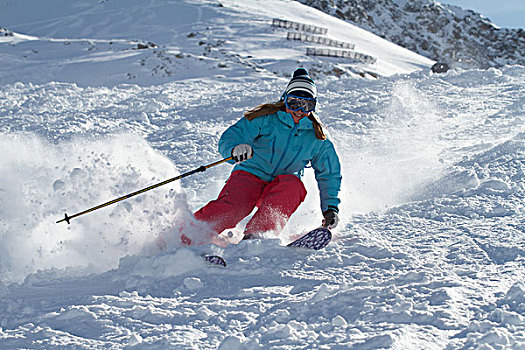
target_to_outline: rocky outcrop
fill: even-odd
[[[432,0],[297,0],[302,3],[328,13],[372,32],[390,41],[436,61],[448,63],[451,67],[472,68],[482,68],[497,67],[509,64],[516,64],[525,65],[525,31],[521,29],[511,29],[499,28],[488,19],[471,10],[464,10],[456,6],[444,5]]]

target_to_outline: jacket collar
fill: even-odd
[[[280,120],[284,123],[293,128],[295,124],[293,117],[291,114],[283,111],[276,111],[277,115]],[[298,129],[313,129],[313,124],[306,116],[299,121]]]

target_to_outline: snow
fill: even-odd
[[[15,45],[3,45],[0,54],[3,64],[0,68],[0,80],[2,84],[20,82],[42,83],[55,81],[70,82],[87,86],[112,86],[127,82],[144,86],[171,82],[175,80],[216,76],[237,77],[240,72],[256,77],[276,71],[283,75],[294,69],[298,63],[309,64],[320,70],[330,71],[332,65],[348,71],[365,72],[387,76],[399,73],[408,73],[430,66],[435,62],[391,43],[355,26],[293,1],[272,0],[263,2],[255,0],[245,1],[152,1],[146,8],[141,1],[110,0],[97,3],[87,0],[77,2],[73,5],[64,0],[56,0],[53,5],[37,3],[33,0],[20,0],[1,4],[0,23],[15,34],[1,39]],[[373,65],[351,64],[344,61],[320,59],[306,55],[306,48],[311,44],[286,41],[286,31],[270,26],[276,16],[286,20],[326,27],[330,38],[355,43],[357,51],[377,57],[379,62]],[[146,45],[149,41],[158,46],[154,49],[138,50],[138,44]],[[277,16],[273,8],[280,8]]]
[[[431,74],[427,60],[361,30],[295,2],[271,0],[271,6],[259,1],[188,1],[153,1],[144,9],[139,2],[53,1],[52,6],[28,0],[0,3],[0,24],[16,34],[0,41],[0,153],[0,348],[181,348],[255,349],[260,348],[454,349],[458,348],[525,349],[524,255],[525,67],[514,66],[485,70],[454,70],[442,75]],[[309,195],[278,238],[239,242],[243,224],[209,244],[180,248],[176,236],[181,228],[195,239],[203,239],[199,225],[190,221],[191,213],[216,196],[232,168],[226,163],[72,220],[70,225],[55,222],[74,213],[221,159],[216,145],[223,130],[237,120],[247,108],[279,98],[292,70],[302,64],[313,72],[320,92],[319,112],[339,152],[343,167],[341,221],[333,241],[323,251],[311,252],[282,246],[322,222],[313,171],[307,169],[304,180]],[[284,32],[269,26],[278,7],[280,18],[325,26],[334,39],[356,42],[356,49],[379,58],[372,68],[338,59],[304,57],[301,44],[283,41]],[[206,265],[203,254],[219,254],[227,260],[228,268]],[[353,73],[361,69],[383,73],[379,79],[362,78]],[[153,42],[159,47],[135,51],[134,44]],[[333,67],[343,67],[346,73],[337,78],[329,73]],[[163,237],[169,249],[159,253],[156,240]]]

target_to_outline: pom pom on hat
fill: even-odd
[[[307,76],[309,75],[308,71],[304,68],[298,68],[294,71],[293,76],[294,78],[300,76],[304,75]]]
[[[307,70],[303,68],[299,68],[295,70],[292,78],[288,84],[285,91],[286,95],[290,94],[295,95],[303,97],[317,98],[317,90],[314,82],[312,78],[308,74]]]

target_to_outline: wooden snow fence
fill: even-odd
[[[310,56],[324,56],[331,57],[348,58],[368,64],[374,64],[377,60],[376,58],[365,54],[354,51],[355,45],[351,43],[336,40],[323,36],[327,34],[328,30],[327,28],[274,18],[271,26],[293,30],[296,32],[287,32],[287,40],[295,40],[340,48],[341,49],[321,48],[307,48],[306,54]]]
[[[376,58],[365,54],[354,51],[348,50],[343,50],[323,48],[307,48],[307,55],[312,56],[322,56],[333,57],[350,58],[364,63],[371,64],[375,63],[377,60]]]
[[[284,20],[274,18],[271,24],[275,27],[290,29],[309,33],[325,35],[328,30],[327,28],[295,22]]]
[[[350,49],[354,49],[355,45],[351,43],[340,41],[317,35],[307,34],[295,32],[288,32],[287,37],[288,40],[296,40],[304,42],[316,43],[339,48]]]

